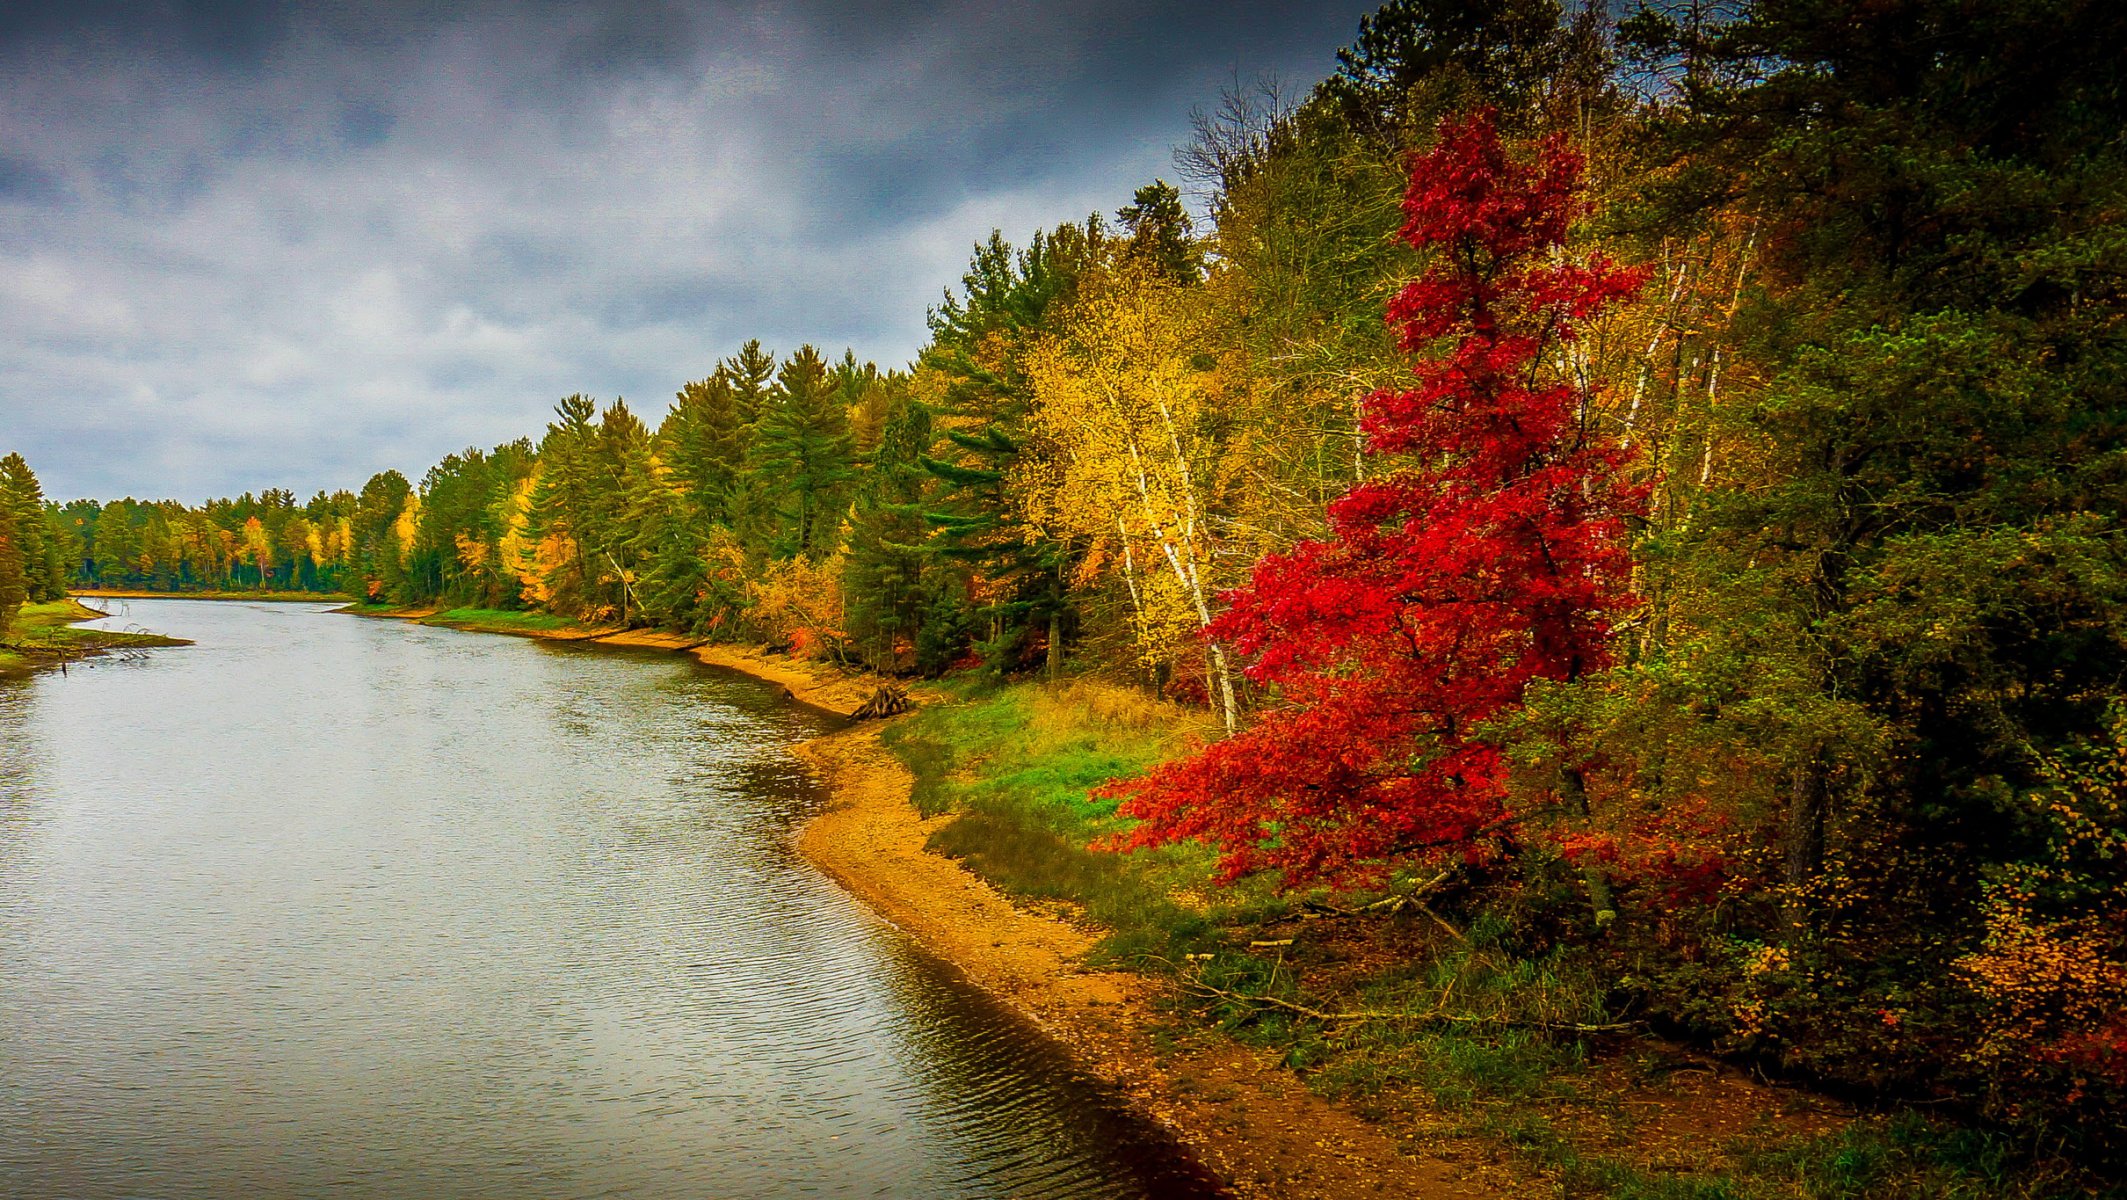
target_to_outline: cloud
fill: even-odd
[[[447,451],[538,433],[555,399],[578,390],[654,409],[749,336],[786,351],[805,340],[894,366],[921,347],[925,309],[962,271],[971,245],[995,226],[1011,237],[1122,204],[1135,185],[1164,172],[1192,105],[1210,102],[1228,75],[1272,69],[1304,82],[1323,73],[1365,6],[674,3],[254,4],[12,4],[0,16],[0,441],[27,454],[54,495],[203,497],[265,487],[350,488],[385,466],[416,474]]]

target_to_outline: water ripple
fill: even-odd
[[[0,1194],[12,1197],[972,1197],[1093,1198],[1210,1195],[1203,1178],[1041,1039],[794,858],[789,833],[820,802],[784,748],[822,726],[763,687],[668,655],[611,653],[332,616],[315,607],[132,601],[114,618],[197,639],[138,668],[0,683]]]

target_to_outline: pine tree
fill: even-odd
[[[1070,301],[1080,272],[1100,253],[1108,237],[1095,217],[1082,226],[1068,225],[1035,237],[1025,251],[1015,253],[997,232],[977,247],[958,296],[949,292],[930,316],[932,342],[921,355],[920,367],[944,380],[944,447],[922,464],[939,481],[926,516],[938,529],[937,553],[967,566],[990,597],[982,606],[996,668],[1013,670],[1039,635],[1051,677],[1060,672],[1066,634],[1075,621],[1067,580],[1080,548],[1034,534],[1018,512],[1006,482],[1021,456],[1032,397],[1023,359],[1050,313]]]
[[[579,393],[564,398],[556,408],[557,421],[550,423],[538,449],[540,469],[526,534],[537,547],[543,585],[551,610],[569,615],[580,615],[588,603],[591,579],[588,519],[594,501],[596,432],[591,420],[596,408],[592,399]]]
[[[396,599],[400,570],[393,528],[405,506],[412,489],[405,477],[396,471],[385,471],[372,476],[364,485],[356,500],[351,525],[350,559],[360,596],[372,600]]]
[[[1151,270],[1172,283],[1187,285],[1199,282],[1203,275],[1202,255],[1193,238],[1193,223],[1182,203],[1178,189],[1161,179],[1136,190],[1131,204],[1117,211],[1118,220],[1127,237],[1128,255],[1148,265]]]
[[[685,384],[659,430],[660,452],[671,467],[676,485],[685,491],[695,519],[704,524],[729,524],[736,486],[752,434],[740,412],[739,395],[730,375],[721,369],[706,379]]]
[[[854,438],[842,397],[825,361],[814,346],[804,345],[783,364],[776,375],[776,387],[757,423],[753,458],[747,469],[755,490],[768,501],[775,521],[772,549],[783,557],[813,556],[832,552],[848,484],[855,478]]]
[[[18,543],[25,586],[30,603],[44,603],[66,595],[66,573],[60,550],[47,527],[46,504],[39,482],[26,461],[19,453],[10,453],[0,460],[0,501],[9,507]]]
[[[723,375],[732,388],[734,411],[741,428],[749,429],[758,425],[763,412],[771,400],[772,384],[777,372],[776,355],[763,349],[759,339],[751,339],[719,366],[719,374]]]
[[[866,657],[880,669],[899,671],[914,663],[917,637],[939,594],[950,592],[950,584],[934,566],[935,557],[928,546],[933,527],[925,517],[923,499],[931,476],[921,465],[934,440],[930,413],[903,393],[893,399],[853,508],[843,586],[848,599],[848,632]],[[942,653],[933,648],[933,661]]]
[[[0,504],[0,635],[5,635],[28,596],[21,542],[17,534],[12,507]]]

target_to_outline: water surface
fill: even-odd
[[[671,655],[556,645],[334,615],[316,605],[109,600],[114,618],[198,643],[0,684],[0,1195],[11,1197],[1116,1197],[1208,1195],[1198,1172],[1073,1073],[1065,1059],[792,855],[790,832],[819,801],[786,748],[826,726],[767,686]]]

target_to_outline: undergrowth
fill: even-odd
[[[881,738],[914,774],[913,803],[927,816],[952,815],[929,843],[1021,901],[1057,906],[1105,932],[1094,959],[1175,976],[1180,1023],[1274,1051],[1316,1091],[1374,1119],[1496,1145],[1553,1183],[1561,1196],[1597,1200],[2038,1200],[2042,1197],[2127,1195],[2047,1169],[2044,1149],[1920,1115],[1843,1119],[1835,1132],[1821,1135],[1768,1125],[1721,1141],[1692,1141],[1667,1158],[1638,1144],[1641,1118],[1624,1095],[1659,1090],[1652,1074],[1626,1081],[1615,1067],[1648,1041],[1612,1010],[1612,990],[1585,955],[1519,939],[1525,915],[1487,909],[1478,901],[1442,914],[1417,903],[1391,916],[1358,916],[1323,897],[1278,897],[1260,884],[1214,887],[1210,852],[1191,847],[1122,855],[1090,848],[1129,826],[1093,788],[1171,757],[1216,734],[1203,715],[1100,682],[1008,686],[968,678],[939,685],[937,699],[885,729]]]
[[[1100,839],[1127,829],[1112,801],[1090,798],[1091,788],[1185,750],[1202,718],[1130,690],[1087,680],[1057,687],[1027,685],[988,690],[973,682],[943,685],[947,702],[931,704],[885,730],[884,739],[915,775],[914,802],[927,817],[951,812],[957,818],[933,835],[930,847],[965,864],[1017,899],[1065,905],[1107,932],[1094,957],[1105,963],[1176,961],[1212,937],[1219,923],[1235,920],[1247,901],[1217,907],[1183,902],[1181,896],[1206,894],[1211,856],[1188,849],[1120,855],[1089,848]]]

